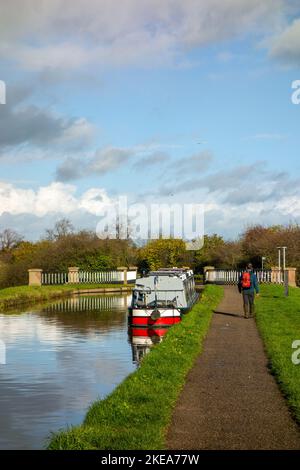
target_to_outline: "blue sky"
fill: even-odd
[[[36,239],[59,218],[67,217],[79,228],[95,229],[102,204],[113,203],[119,195],[127,195],[130,202],[194,202],[205,204],[205,231],[235,238],[249,224],[260,223],[264,224],[300,222],[299,182],[300,107],[291,102],[292,82],[300,78],[300,3],[293,0],[222,0],[189,0],[182,2],[175,0],[127,0],[123,2],[100,0],[56,1],[14,0],[0,7],[0,79],[5,81],[7,89],[6,105],[0,105],[0,230],[9,227],[32,239]]]

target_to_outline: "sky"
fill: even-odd
[[[300,94],[296,81],[300,79],[300,1],[294,0],[131,0],[0,0],[0,79],[6,86],[5,104],[0,104],[0,231],[9,227],[32,241],[40,238],[57,220],[66,217],[79,229],[95,230],[105,207],[115,203],[120,196],[126,196],[129,203],[203,204],[205,212],[205,233],[217,233],[233,240],[250,225],[300,223]]]

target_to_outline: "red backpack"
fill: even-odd
[[[241,283],[242,288],[250,288],[251,286],[251,273],[249,272],[245,272],[242,274],[242,278]]]

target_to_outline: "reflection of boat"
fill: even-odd
[[[132,347],[132,352],[133,362],[138,365],[139,365],[144,356],[148,353],[153,345],[161,342],[164,336],[167,332],[169,328],[157,328],[153,329],[149,328],[129,328],[129,334]]]
[[[132,295],[132,302],[129,311],[129,324],[133,326],[148,327],[148,326],[155,327],[169,326],[179,322],[183,313],[185,313],[193,306],[197,299],[198,295],[195,290],[195,285],[193,271],[189,269],[179,268],[166,268],[151,272],[147,276],[137,279]]]

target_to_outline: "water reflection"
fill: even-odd
[[[139,366],[144,356],[149,353],[152,346],[161,342],[164,336],[167,332],[169,328],[168,327],[157,329],[159,328],[136,328],[132,327],[128,329],[129,338],[131,343],[132,349],[132,359],[135,364]]]
[[[131,299],[131,295],[119,296],[106,294],[105,296],[91,295],[80,295],[69,297],[65,299],[58,302],[53,302],[45,307],[43,311],[50,313],[73,312],[86,312],[107,310],[114,309],[121,309],[126,308],[130,305]]]
[[[50,432],[81,422],[89,405],[99,397],[103,397],[112,391],[135,367],[132,361],[131,349],[127,336],[127,307],[131,296],[112,296],[77,297],[49,303],[30,309],[0,313],[0,339],[6,343],[7,365],[0,365],[0,449],[38,449],[43,447]]]

